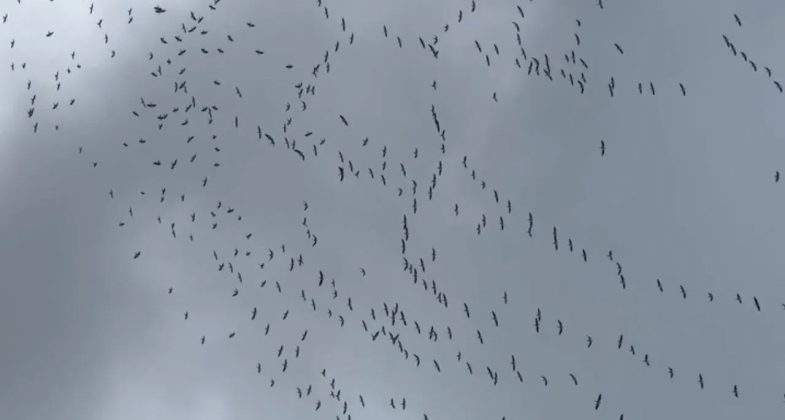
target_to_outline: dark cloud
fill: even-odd
[[[60,418],[112,419],[151,418],[309,418],[341,409],[329,394],[333,376],[357,419],[393,416],[388,399],[408,399],[405,416],[438,418],[586,418],[598,393],[603,393],[602,416],[636,418],[770,416],[779,410],[784,387],[781,355],[778,242],[781,237],[779,184],[772,182],[783,148],[777,123],[779,94],[761,69],[768,65],[779,78],[774,29],[783,7],[734,10],[726,2],[626,4],[522,4],[527,16],[521,20],[513,4],[480,4],[472,15],[467,4],[396,3],[328,4],[330,19],[312,3],[275,4],[220,2],[216,11],[183,2],[166,5],[167,13],[153,14],[152,3],[134,5],[130,25],[126,8],[99,3],[89,16],[86,3],[10,4],[1,37],[18,43],[6,56],[18,67],[2,80],[0,154],[0,411],[15,419]],[[410,322],[401,337],[423,359],[420,369],[387,346],[390,339],[368,340],[361,319],[375,332],[383,322],[370,320],[370,307],[381,320],[381,303],[400,304]],[[409,261],[422,254],[428,269],[420,275],[451,297],[448,309],[401,270],[400,238],[404,213],[410,226]],[[554,81],[526,75],[527,61],[518,69],[514,22],[519,22],[526,56],[550,61]],[[762,67],[756,72],[724,48],[723,33]],[[588,78],[584,96],[560,76],[560,68]],[[434,344],[411,331],[416,319],[424,330],[436,325],[440,340]],[[309,111],[300,113],[297,83],[315,84],[316,95],[303,95]],[[629,285],[624,291],[606,254],[612,248]],[[428,186],[440,160],[444,168],[432,201],[427,198]],[[430,113],[433,105],[446,132],[444,153]],[[183,35],[180,24],[193,25],[189,7],[204,21],[194,33]],[[430,43],[438,35],[439,60],[420,47],[419,37]],[[573,49],[588,62],[588,71],[563,59]],[[418,213],[412,214],[411,177],[418,181]],[[513,353],[525,380],[520,384],[508,364]],[[488,383],[486,365],[499,371],[499,387]],[[314,396],[300,401],[295,390],[311,384]],[[526,236],[528,211],[535,215],[534,238]],[[542,334],[533,332],[534,314],[542,309]],[[232,261],[244,282],[217,264]],[[637,353],[614,346],[621,333]],[[559,227],[559,252],[550,244],[553,225]],[[32,94],[37,94],[35,118],[26,118]],[[283,145],[294,139],[305,161]],[[488,224],[480,236],[473,230],[485,214]],[[473,308],[471,321],[461,313],[464,300]],[[305,261],[289,274],[289,257]],[[637,93],[652,81],[657,95]],[[257,125],[277,142],[257,138]],[[616,93],[611,99],[606,88],[613,76]],[[755,295],[764,306],[759,314],[751,304]],[[499,316],[500,329],[492,327],[491,309]],[[212,124],[202,108],[215,105]],[[466,376],[465,360],[473,362],[474,376]],[[428,263],[431,247],[438,249],[437,262]],[[698,373],[706,377],[706,390],[698,389]],[[325,286],[317,287],[319,269],[326,274]],[[340,292],[334,300],[329,283],[334,279]],[[346,181],[338,182],[338,166],[345,167]],[[739,13],[745,26],[737,28],[732,13]],[[187,80],[187,95],[173,84]],[[305,230],[320,239],[314,248]],[[167,113],[162,130],[155,117]],[[330,73],[322,57],[329,50]],[[349,174],[349,160],[361,176]]]

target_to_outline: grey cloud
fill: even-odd
[[[618,4],[520,2],[527,16],[520,20],[514,5],[480,2],[474,15],[468,4],[395,3],[329,4],[330,20],[312,3],[223,2],[214,13],[203,4],[166,4],[166,14],[152,14],[152,3],[133,4],[135,23],[126,25],[126,7],[100,3],[91,17],[85,8],[55,3],[8,5],[9,21],[0,32],[18,42],[6,61],[29,63],[2,79],[0,166],[0,411],[15,419],[64,418],[311,418],[340,414],[340,403],[328,397],[333,376],[355,418],[421,418],[426,411],[431,419],[619,417],[633,418],[774,416],[780,409],[785,388],[781,358],[779,260],[781,197],[772,176],[780,163],[779,97],[770,80],[724,48],[722,33],[779,75],[774,34],[782,6],[731,8],[729,2]],[[423,359],[420,369],[391,348],[387,337],[371,341],[360,325],[364,319],[372,332],[381,327],[381,302],[400,305],[410,322],[400,337]],[[403,271],[400,244],[403,213],[410,227],[409,261],[427,260],[423,277],[450,296],[447,309]],[[557,73],[581,32],[580,55],[589,62],[584,96]],[[517,68],[514,20],[519,22],[527,56],[551,60],[554,82]],[[189,34],[181,45],[174,40],[192,7],[209,34]],[[285,112],[285,103],[300,111],[294,83],[316,84],[305,113]],[[338,150],[362,173],[338,182]],[[413,332],[412,322],[439,328],[436,344]],[[445,167],[431,202],[425,194],[439,160]],[[624,291],[606,254],[612,248],[629,285]],[[420,48],[418,36],[429,41],[438,34],[439,60]],[[446,133],[445,155],[429,112],[432,104]],[[637,82],[655,83],[657,95],[638,95]],[[410,177],[418,181],[418,213],[413,215]],[[230,261],[244,276],[243,283],[217,264]],[[35,119],[25,116],[32,91],[38,93]],[[307,157],[304,162],[283,144],[293,138]],[[407,398],[407,412],[389,408],[389,398]],[[514,353],[525,381],[520,384],[508,364]],[[383,146],[387,146],[387,187],[380,180]],[[488,68],[483,57],[495,42],[501,50]],[[274,148],[256,135],[257,125],[276,138]],[[313,396],[299,400],[294,389],[313,384]],[[615,349],[619,333],[638,351]],[[542,334],[533,331],[534,313],[542,308]],[[499,372],[498,387],[487,381],[486,365]],[[141,97],[158,105],[135,116]],[[303,253],[304,265],[289,273],[289,260]],[[187,80],[189,94],[174,93],[174,81]],[[559,227],[559,252],[550,244],[553,225]],[[526,236],[529,212],[534,213],[534,238]],[[53,88],[56,70],[64,77],[60,93]],[[202,106],[217,105],[211,125]],[[479,236],[474,230],[485,213],[488,225]],[[601,410],[591,410],[598,392],[604,394]],[[109,45],[95,23],[103,16]],[[473,309],[471,321],[461,313],[464,301]],[[617,86],[613,99],[606,89],[612,75]],[[329,283],[334,278],[340,294],[333,300]],[[167,58],[161,78],[149,76]],[[493,328],[490,310],[497,312],[501,328]],[[759,314],[751,304],[754,295],[764,304]],[[706,390],[698,390],[697,374],[705,375]],[[169,113],[161,131],[154,116]],[[280,128],[288,115],[294,115],[286,134]],[[327,275],[324,287],[317,287],[319,269]],[[460,164],[464,154],[477,180]],[[437,262],[428,262],[431,246],[438,250]],[[475,375],[467,376],[464,361],[471,360]],[[565,324],[564,336],[556,335],[557,319]],[[734,383],[742,389],[739,400],[730,394]],[[607,155],[599,157],[600,139],[607,143]],[[475,330],[482,329],[486,344],[478,344]],[[736,27],[732,14],[738,12],[745,26]],[[234,247],[252,256],[232,258]],[[192,95],[199,106],[184,113]],[[330,74],[321,57],[329,49]],[[306,229],[320,238],[313,248]],[[318,157],[310,151],[323,138]],[[449,324],[456,338],[446,339]]]

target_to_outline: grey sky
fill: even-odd
[[[779,49],[785,5],[777,2],[603,2],[479,1],[473,14],[470,2],[348,1],[268,2],[221,0],[212,12],[208,2],[167,1],[156,15],[153,2],[96,1],[92,16],[89,1],[22,2],[0,5],[3,72],[0,83],[0,267],[0,417],[12,419],[282,419],[341,418],[344,400],[353,419],[502,419],[625,418],[782,418],[785,390],[781,239],[785,181],[774,183],[775,171],[785,171],[781,95],[772,81],[785,81],[785,59]],[[403,268],[401,244],[404,213],[409,230],[406,258],[418,268],[418,285]],[[388,337],[370,338],[381,327],[399,335],[410,356],[407,360]],[[533,57],[544,65],[547,53],[553,80],[526,71]],[[405,311],[407,325],[384,318],[383,302]],[[560,75],[561,69],[587,78],[584,95]],[[315,86],[315,94],[302,94],[308,110],[301,111],[297,82]],[[723,33],[758,66],[757,70],[723,43]],[[430,201],[427,192],[440,160],[444,167]],[[181,24],[194,25],[190,12],[204,19],[193,33],[182,34]],[[432,42],[438,34],[438,60],[418,41]],[[446,309],[433,293],[431,280],[450,300]],[[433,104],[446,139],[439,137],[430,112]],[[589,66],[564,62],[571,50]],[[412,179],[417,181],[417,213],[413,213]],[[513,354],[524,381],[520,383],[510,365]],[[306,155],[304,160],[285,145],[285,137]],[[627,289],[621,287],[615,262],[621,263]],[[187,81],[188,94],[174,90],[175,82]],[[529,211],[534,215],[533,238],[527,235]],[[276,141],[257,138],[257,124]],[[537,308],[542,314],[539,334],[533,329]],[[342,399],[330,398],[332,377]],[[551,244],[554,225],[558,230],[559,251]],[[216,105],[211,125],[203,107]],[[526,58],[516,43],[517,21]],[[499,373],[496,387],[485,366]],[[34,117],[26,116],[36,94]],[[433,325],[439,340],[427,339]]]

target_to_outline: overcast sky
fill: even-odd
[[[785,4],[780,2],[682,1],[485,1],[420,1],[184,1],[102,1],[21,1],[2,4],[0,102],[0,417],[12,419],[349,419],[543,419],[782,418],[785,407],[784,258],[785,179],[775,183],[775,173],[785,170],[785,131],[782,127],[785,58],[781,49]]]

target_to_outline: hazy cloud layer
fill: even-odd
[[[265,2],[247,1],[165,2],[166,13],[153,13],[154,2],[95,2],[43,2],[21,1],[0,6],[3,72],[0,84],[0,200],[0,417],[12,419],[280,419],[341,418],[345,400],[353,419],[446,419],[681,418],[781,418],[785,385],[781,240],[785,181],[774,182],[776,171],[785,171],[781,95],[773,81],[785,80],[785,59],[779,49],[785,5],[776,2],[737,5],[730,1],[676,2],[526,2],[469,2]],[[409,231],[406,257],[427,287],[403,270],[401,243],[404,214]],[[407,360],[388,337],[370,338],[382,326],[398,333],[410,356]],[[383,303],[406,312],[407,325],[384,318]],[[586,78],[584,94],[559,73]],[[431,281],[450,299],[446,308],[436,300]],[[433,123],[432,105],[445,132],[442,140]],[[312,394],[300,400],[295,389],[312,385]],[[533,58],[539,61],[540,75],[526,73]],[[298,82],[316,89],[298,98]],[[432,200],[427,191],[442,162]],[[621,287],[615,261],[622,265],[626,288]],[[486,366],[499,373],[497,386],[488,377]],[[565,59],[573,50],[588,66]],[[533,328],[538,307],[542,315],[539,334]],[[419,37],[440,51],[436,60]],[[553,81],[543,74],[547,53]],[[558,230],[559,251],[552,246],[554,225]],[[531,239],[527,234],[529,212],[534,218]],[[427,339],[433,324],[439,341]],[[523,381],[511,367],[513,354]]]

